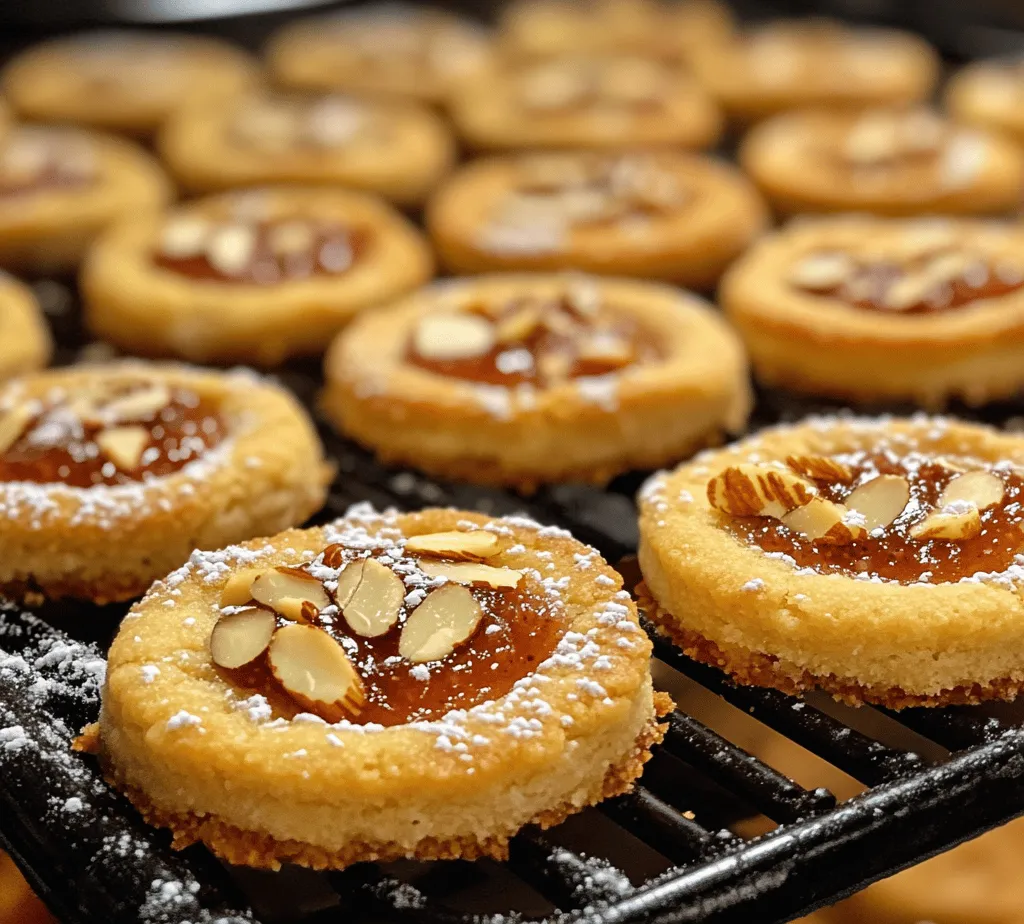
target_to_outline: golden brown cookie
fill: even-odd
[[[577,480],[601,483],[628,469],[655,467],[677,459],[743,425],[751,403],[745,360],[735,336],[704,302],[677,290],[649,283],[579,276],[522,274],[477,277],[435,284],[383,311],[367,313],[340,336],[327,355],[323,411],[343,432],[373,449],[382,459],[461,480],[510,485],[529,492],[540,483]]]
[[[638,55],[614,54],[571,54],[497,66],[457,89],[451,100],[451,115],[463,142],[475,150],[501,150],[535,148],[580,148],[617,149],[666,147],[700,149],[712,146],[721,134],[721,117],[716,105],[681,67]]]
[[[272,183],[290,183],[338,186],[377,193],[399,204],[408,206],[419,205],[452,165],[455,145],[447,128],[437,115],[414,103],[362,100],[340,95],[285,95],[260,88],[238,98],[230,108],[211,101],[182,108],[165,126],[157,142],[161,155],[178,181],[191,192],[205,192]]]
[[[802,424],[765,431],[723,450],[706,452],[673,472],[654,477],[641,493],[640,557],[648,613],[688,655],[721,668],[741,683],[775,687],[791,694],[818,687],[849,703],[872,702],[895,708],[1013,699],[1024,687],[1024,662],[1020,659],[1024,622],[1020,585],[1024,577],[1024,439],[977,425],[924,416],[912,418],[814,418]]]
[[[84,597],[99,602],[127,599],[140,594],[158,576],[186,560],[193,548],[212,548],[300,523],[322,506],[330,474],[311,423],[290,394],[247,373],[220,374],[171,365],[124,363],[52,370],[13,380],[0,389],[0,514],[4,523],[5,554],[0,565],[0,583],[5,593]]]
[[[746,179],[727,164],[692,155],[666,151],[637,154],[562,153],[530,154],[476,161],[459,170],[433,197],[427,209],[427,226],[443,264],[453,272],[468,273],[498,270],[546,270],[577,269],[600,274],[660,279],[699,289],[711,288],[726,267],[766,225],[768,216],[762,200]]]
[[[1024,384],[1024,233],[1016,224],[949,219],[877,219],[849,216],[798,223],[759,242],[727,272],[719,291],[721,304],[745,340],[756,375],[764,382],[814,394],[861,402],[910,401],[934,408],[955,397],[974,404],[1014,395]]]
[[[95,238],[109,225],[124,217],[158,210],[170,200],[173,192],[166,177],[154,159],[132,143],[110,136],[81,130],[35,126],[15,128],[0,141],[0,267],[30,273],[66,272],[76,267]]]
[[[82,33],[42,43],[14,57],[0,75],[0,86],[17,114],[24,119],[51,122],[74,123],[137,135],[150,135],[180,105],[208,98],[224,99],[256,81],[258,72],[254,61],[244,52],[218,40],[191,35],[124,31]]]
[[[432,103],[443,103],[455,85],[474,78],[487,65],[490,54],[488,34],[481,27],[439,10],[389,3],[300,19],[285,26],[271,38],[267,51],[268,65],[277,84],[300,90],[344,91],[402,97]]]
[[[282,187],[234,192],[195,201],[166,213],[120,224],[103,237],[91,254],[81,277],[88,326],[97,335],[133,353],[176,356],[195,361],[234,361],[274,366],[290,356],[322,352],[336,332],[359,311],[377,306],[426,282],[432,274],[432,258],[424,239],[406,219],[376,197],[338,190]]]
[[[34,296],[29,288],[14,278],[0,271],[0,380],[41,368],[49,361],[52,350],[52,342],[49,328]]]
[[[735,33],[731,41],[700,44],[691,58],[699,80],[732,118],[743,121],[759,119],[788,109],[810,106],[835,107],[863,107],[914,103],[928,97],[938,78],[939,64],[936,53],[925,41],[910,33],[889,29],[848,27],[831,20],[781,20],[745,33]]]
[[[945,100],[949,111],[959,120],[1003,132],[1018,142],[1024,142],[1024,64],[1018,59],[995,59],[979,61],[966,66],[952,76],[946,88]]]
[[[784,214],[806,212],[863,211],[894,216],[939,213],[977,215],[1006,213],[1017,209],[1024,186],[1024,157],[1013,143],[987,130],[956,125],[923,108],[871,109],[859,113],[823,110],[800,110],[778,115],[759,124],[745,137],[740,150],[741,163],[777,211]]]
[[[172,829],[178,848],[200,841],[228,862],[274,869],[286,862],[317,868],[337,868],[369,860],[505,857],[509,837],[530,822],[546,828],[591,804],[629,789],[665,728],[656,719],[669,703],[650,686],[649,645],[619,577],[592,548],[522,517],[497,519],[451,509],[379,514],[363,504],[329,525],[192,556],[188,564],[160,582],[132,609],[110,651],[100,724],[101,759],[108,775],[154,824]]]

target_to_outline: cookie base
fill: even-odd
[[[724,649],[715,642],[694,631],[682,627],[674,617],[654,600],[646,586],[642,582],[634,589],[639,609],[655,626],[658,632],[669,639],[689,657],[696,661],[722,670],[739,684],[773,688],[794,697],[815,689],[828,693],[839,702],[854,706],[870,704],[896,710],[914,707],[940,707],[956,705],[975,705],[990,701],[1011,701],[1024,692],[1024,681],[1003,678],[986,683],[963,684],[933,695],[911,694],[897,686],[887,687],[865,685],[852,678],[815,675],[794,665],[786,664],[770,654],[738,648]]]

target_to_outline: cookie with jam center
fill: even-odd
[[[53,347],[49,327],[35,297],[29,288],[11,276],[0,271],[0,379],[5,379],[41,368],[49,361]]]
[[[664,632],[694,658],[723,668],[741,683],[773,687],[792,694],[819,688],[848,703],[868,702],[898,708],[1013,699],[1024,687],[1024,606],[1019,592],[1024,570],[1024,440],[983,426],[924,416],[911,418],[813,418],[801,424],[768,430],[725,449],[709,452],[648,482],[641,495],[639,558],[644,580],[641,605]]]
[[[534,148],[624,150],[632,148],[673,147],[683,149],[703,149],[713,146],[721,134],[722,120],[717,106],[682,67],[640,55],[572,53],[533,61],[501,63],[455,90],[449,107],[457,132],[468,147],[478,151],[517,150]]]
[[[1024,384],[1024,234],[1016,224],[952,219],[877,219],[848,216],[801,222],[760,241],[727,272],[719,291],[721,304],[745,340],[757,376],[767,384],[861,403],[910,401],[934,408],[956,397],[974,405],[1014,395]]]
[[[239,96],[228,108],[217,102],[201,102],[181,108],[162,130],[157,141],[161,156],[181,185],[193,192],[208,192],[265,184],[295,184],[337,186],[376,193],[402,206],[419,206],[455,160],[454,140],[444,121],[426,107],[411,101],[360,98],[337,93],[284,93],[261,88]]]
[[[391,3],[364,6],[359,9],[303,18],[287,25],[272,36],[267,49],[268,66],[277,84],[297,90],[338,90],[411,99],[436,104],[443,103],[457,83],[474,79],[490,61],[489,34],[480,26],[445,12],[408,5]]]
[[[508,274],[440,282],[383,310],[367,313],[339,336],[327,355],[322,409],[341,431],[374,450],[381,459],[448,477],[533,491],[541,483],[578,480],[600,484],[631,468],[652,468],[680,458],[742,426],[751,405],[745,358],[736,336],[701,299],[658,284],[574,275]]]
[[[657,721],[671,701],[652,690],[648,643],[620,577],[591,549],[564,532],[521,517],[493,518],[451,509],[379,514],[364,504],[324,527],[289,532],[214,552],[198,552],[132,608],[111,648],[97,740],[104,771],[153,824],[172,829],[177,848],[199,841],[229,862],[273,869],[286,862],[318,868],[338,868],[369,860],[505,857],[509,838],[529,822],[548,827],[591,804],[628,790],[665,730]]]
[[[677,152],[608,154],[574,152],[520,155],[477,161],[462,168],[435,193],[427,208],[427,225],[442,261],[451,271],[465,273],[505,270],[579,270],[603,274],[659,279],[694,288],[711,289],[724,269],[768,223],[767,210],[758,193],[738,171],[715,160]]]
[[[282,187],[221,194],[179,206],[169,212],[119,224],[99,241],[82,272],[81,284],[86,303],[86,320],[93,333],[133,353],[175,356],[195,361],[235,361],[274,365],[289,357],[322,352],[336,332],[361,310],[373,308],[424,283],[432,274],[432,258],[423,237],[404,217],[376,197],[339,190]]]
[[[41,43],[13,57],[0,74],[0,86],[17,115],[26,120],[74,124],[149,137],[177,107],[203,99],[224,100],[258,81],[258,69],[254,60],[245,52],[219,40],[191,35],[120,30],[81,33]]]
[[[101,603],[138,596],[154,579],[185,560],[195,547],[211,548],[299,524],[322,506],[330,473],[312,425],[295,400],[282,389],[247,374],[204,372],[181,366],[128,362],[45,371],[13,380],[0,389],[0,514],[4,534],[0,586],[7,595],[75,596]]]
[[[0,138],[0,268],[33,274],[71,271],[79,264],[91,244],[104,229],[121,218],[161,209],[173,196],[170,182],[156,161],[133,143],[99,133],[75,129],[44,126],[20,126]]]
[[[1018,58],[983,60],[967,65],[952,76],[946,88],[945,99],[947,108],[959,120],[1006,133],[1019,143],[1024,141],[1024,63]]]
[[[936,53],[924,40],[908,32],[879,28],[851,28],[832,20],[781,20],[744,32],[738,32],[717,44],[703,43],[695,48],[691,59],[697,79],[734,120],[749,122],[787,110],[808,106],[852,108],[916,103],[928,97],[939,77],[939,62]]]
[[[932,214],[983,215],[1009,214],[1017,209],[1024,184],[1024,156],[1016,145],[1001,135],[980,128],[956,124],[925,108],[896,109],[882,108],[851,112],[821,109],[794,110],[763,121],[744,137],[739,154],[741,164],[779,214],[856,211],[893,216]]]

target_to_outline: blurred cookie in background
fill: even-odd
[[[256,81],[259,72],[254,61],[246,52],[218,40],[199,36],[112,30],[79,34],[34,45],[11,60],[0,75],[0,82],[9,102],[19,117],[28,120],[79,124],[142,136],[150,135],[179,105],[205,98],[223,98]]]
[[[40,899],[36,897],[8,854],[0,851],[0,924],[57,924]]]
[[[0,270],[0,379],[5,379],[41,368],[49,361],[52,351],[52,341],[49,329],[40,307],[30,288]]]
[[[483,27],[438,10],[392,3],[360,7],[356,10],[301,19],[282,28],[271,40],[267,48],[267,61],[273,77],[281,86],[304,90],[342,90],[351,92],[390,95],[441,104],[456,84],[473,78],[489,61],[490,40]]]
[[[968,65],[954,75],[948,83],[945,96],[948,109],[958,119],[987,128],[1004,132],[1018,142],[1024,142],[1024,58],[980,61]]]

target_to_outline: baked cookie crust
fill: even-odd
[[[729,166],[708,158],[667,151],[647,154],[606,155],[581,153],[531,154],[474,161],[457,172],[433,195],[426,212],[427,227],[443,264],[453,272],[544,271],[572,269],[601,274],[664,280],[702,290],[712,288],[726,266],[765,228],[769,215],[758,193],[744,177]]]
[[[1003,132],[1019,143],[1024,141],[1024,92],[1022,88],[1022,68],[1018,59],[993,59],[975,62],[964,67],[955,73],[947,84],[945,98],[946,107],[957,119],[989,129]]]
[[[673,472],[654,477],[641,494],[639,559],[645,583],[646,609],[664,632],[692,656],[726,670],[740,682],[775,687],[791,694],[818,687],[849,703],[871,702],[895,708],[917,705],[933,706],[1014,698],[1024,685],[1021,654],[1024,643],[1024,609],[1020,594],[1020,554],[1003,571],[964,573],[959,579],[930,581],[928,572],[907,581],[880,578],[869,570],[858,576],[802,565],[786,554],[770,554],[727,527],[730,519],[709,501],[709,481],[733,465],[767,465],[781,471],[787,458],[848,458],[850,453],[893,453],[893,458],[944,459],[1007,474],[1024,464],[1024,441],[987,428],[942,418],[822,418],[769,430],[725,449],[704,454]],[[917,500],[902,515],[917,516]]]
[[[157,584],[129,615],[111,650],[100,722],[100,753],[106,772],[153,823],[172,828],[179,848],[199,840],[230,862],[272,869],[285,861],[315,868],[340,868],[366,859],[504,857],[508,839],[525,824],[551,825],[601,799],[628,790],[664,730],[656,717],[671,707],[667,697],[651,692],[648,641],[637,626],[635,610],[618,577],[594,552],[562,532],[519,518],[501,520],[450,510],[378,514],[363,505],[324,529],[293,531],[218,552],[194,555],[189,564]],[[489,531],[507,548],[490,562],[553,576],[546,586],[558,598],[566,629],[552,655],[524,675],[507,695],[431,719],[388,726],[281,717],[260,697],[226,683],[210,659],[209,641],[227,579],[240,568],[293,564],[331,542],[371,550],[379,540],[452,529]],[[444,671],[443,660],[429,670]]]
[[[41,368],[47,364],[52,352],[52,340],[49,328],[34,296],[29,288],[14,278],[0,272],[0,379],[6,379]]]
[[[155,578],[186,559],[195,547],[216,547],[251,536],[270,533],[304,520],[322,506],[330,473],[312,425],[294,399],[283,390],[249,374],[205,372],[181,366],[129,362],[46,371],[10,381],[0,392],[4,426],[9,429],[13,414],[37,401],[68,400],[70,404],[98,391],[184,389],[215,406],[222,422],[223,440],[170,474],[80,488],[58,481],[11,480],[0,483],[0,509],[4,523],[5,555],[0,568],[0,584],[7,595],[81,596],[100,603],[137,597]],[[69,408],[62,419],[73,434],[78,413]],[[0,461],[7,465],[11,457],[3,454]]]
[[[88,326],[95,334],[134,353],[178,356],[192,361],[253,362],[268,366],[279,364],[287,357],[322,352],[335,333],[360,311],[377,306],[422,284],[432,275],[432,258],[423,237],[404,217],[375,197],[348,191],[282,187],[223,194],[191,202],[168,213],[121,224],[104,235],[90,255],[81,277]],[[155,257],[167,243],[165,237],[172,223],[215,225],[208,247],[217,248],[217,234],[231,236],[267,223],[284,224],[293,220],[330,223],[365,235],[365,244],[352,250],[349,264],[336,274],[317,273],[265,283],[244,278],[200,278],[157,264]]]
[[[510,485],[529,493],[542,483],[569,480],[603,483],[622,471],[656,467],[716,441],[743,425],[751,402],[744,355],[731,331],[699,299],[656,284],[569,275],[509,274],[438,283],[385,310],[364,315],[336,340],[325,360],[326,385],[321,402],[326,416],[346,434],[372,448],[384,462],[410,465],[438,475],[484,483]],[[579,298],[607,305],[613,315],[636,322],[661,351],[658,359],[628,366],[615,373],[566,380],[560,384],[530,388],[489,384],[448,376],[410,363],[406,355],[410,340],[424,317],[466,313],[479,304],[501,306],[531,299]]]
[[[757,377],[767,384],[855,402],[913,402],[935,408],[956,397],[974,405],[1014,395],[1024,384],[1024,262],[1020,261],[1024,236],[1017,225],[965,220],[879,219],[846,216],[801,222],[763,239],[729,269],[718,292],[723,309],[744,338]],[[865,307],[861,298],[878,303]]]

